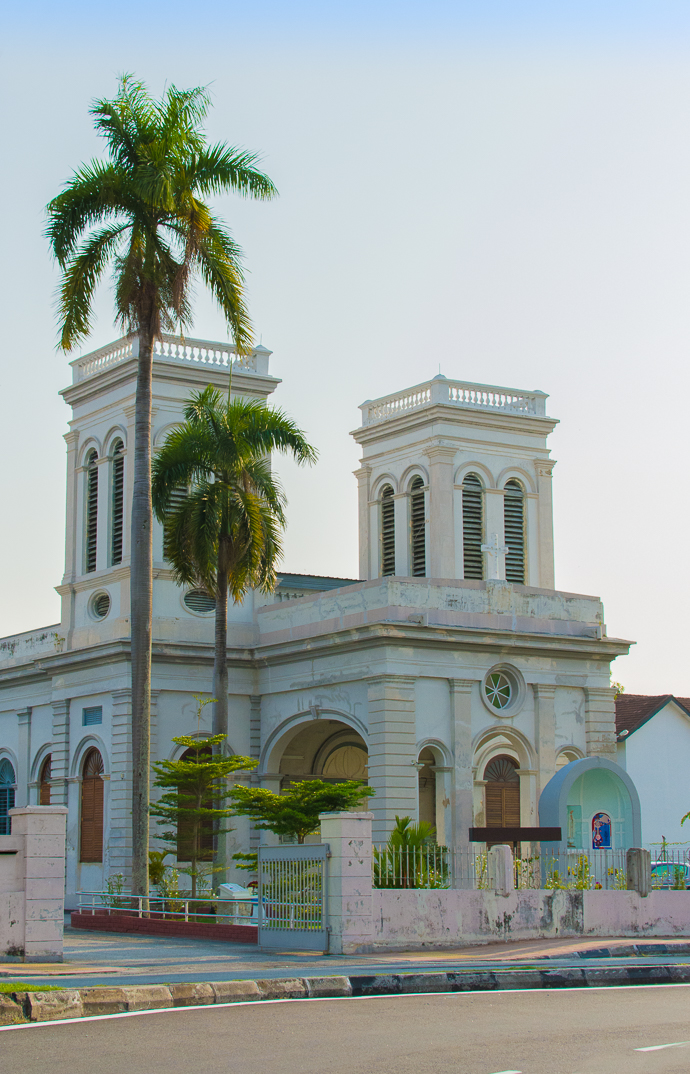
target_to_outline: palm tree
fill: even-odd
[[[155,342],[162,332],[191,325],[191,284],[198,275],[209,288],[224,315],[239,353],[251,348],[251,328],[245,305],[240,249],[202,198],[228,191],[265,200],[277,194],[271,180],[255,168],[258,157],[223,144],[209,146],[201,126],[211,103],[205,89],[179,90],[172,86],[159,101],[152,99],[143,83],[128,75],[121,78],[115,99],[96,101],[91,109],[97,131],[106,139],[110,159],[82,165],[48,207],[47,237],[62,273],[58,305],[61,349],[69,351],[90,334],[94,293],[108,266],[113,265],[116,322],[139,339],[135,410],[134,477],[131,526],[131,632],[133,788],[132,813],[132,891],[147,894],[152,586],[151,426],[152,361]]]
[[[256,401],[227,400],[212,386],[193,394],[185,409],[185,424],[169,434],[153,462],[153,506],[157,517],[166,526],[166,555],[178,583],[200,586],[216,598],[213,682],[213,735],[228,735],[227,615],[229,590],[235,603],[241,602],[251,587],[270,593],[276,585],[276,565],[281,555],[281,533],[285,523],[285,498],[277,478],[271,473],[269,456],[272,451],[289,452],[299,464],[315,462],[316,454],[294,422],[278,410]],[[218,846],[217,864],[225,864]],[[187,491],[185,498],[179,498],[180,488]]]

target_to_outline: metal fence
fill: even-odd
[[[375,847],[372,860],[372,879],[375,888],[449,888],[479,890],[492,888],[487,851],[481,845],[456,848],[430,845],[416,848]],[[530,856],[517,856],[514,860],[514,880],[516,889],[626,889],[626,851],[569,849],[561,852],[541,851]]]
[[[168,919],[187,922],[254,925],[258,924],[258,897],[225,899],[207,895],[193,899],[182,893],[178,896],[164,897],[155,895],[137,896],[126,892],[78,891],[77,896],[79,913],[95,915],[105,914]]]
[[[313,845],[285,845],[278,847],[259,847],[258,861],[260,917],[259,926],[259,946],[269,948],[328,951],[327,888],[327,863],[330,853],[328,844]]]

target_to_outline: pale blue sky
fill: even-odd
[[[4,13],[0,31],[0,105],[6,165],[1,171],[3,346],[0,387],[4,521],[0,536],[4,580],[0,635],[56,621],[62,564],[66,408],[55,393],[69,381],[67,358],[55,354],[52,295],[56,279],[42,235],[43,207],[78,163],[101,151],[87,112],[92,97],[114,93],[117,72],[133,70],[159,92],[167,79],[181,86],[213,83],[212,136],[260,150],[282,197],[270,207],[227,199],[218,205],[246,252],[252,315],[283,384],[275,397],[308,431],[322,455],[313,472],[282,467],[291,501],[286,570],[355,576],[357,570],[355,470],[358,454],[347,433],[358,424],[360,401],[420,382],[435,374],[550,392],[548,411],[562,420],[554,436],[557,585],[603,597],[609,632],[638,641],[632,656],[613,666],[630,691],[690,693],[685,611],[690,595],[684,554],[690,520],[687,504],[687,424],[690,269],[690,5],[686,3],[484,3],[213,4],[25,5]],[[225,339],[220,317],[200,294],[195,334]],[[114,338],[108,289],[101,296],[92,347]]]

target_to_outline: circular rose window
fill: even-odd
[[[502,710],[509,706],[512,699],[512,687],[510,682],[506,675],[501,672],[493,672],[488,676],[484,685],[485,694],[490,706],[498,710]]]

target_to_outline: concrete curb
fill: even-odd
[[[633,967],[474,970],[451,972],[266,979],[156,985],[112,986],[37,992],[19,991],[0,995],[0,1026],[133,1012],[238,1002],[260,1002],[264,1000],[352,997],[480,991],[690,983],[690,966],[667,965],[663,966]]]

